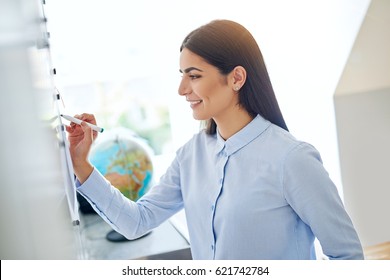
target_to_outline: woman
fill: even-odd
[[[335,187],[323,166],[318,151],[309,144],[296,140],[289,132],[279,108],[259,47],[252,36],[243,26],[229,20],[215,20],[193,31],[185,38],[180,49],[180,71],[183,75],[178,91],[189,103],[195,119],[205,121],[206,127],[179,149],[174,160],[158,184],[136,202],[129,201],[101,175],[88,161],[88,152],[96,134],[84,122],[96,123],[94,116],[87,114],[76,116],[84,121],[81,126],[72,123],[68,128],[71,156],[78,181],[78,190],[113,228],[128,238],[135,238],[154,228],[184,207],[186,212],[193,259],[315,259],[314,238],[318,238],[326,255],[331,259],[363,259],[363,254],[359,239]]]

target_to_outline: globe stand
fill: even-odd
[[[146,236],[152,232],[150,231],[143,235],[137,238],[133,239],[127,239],[126,237],[114,230],[111,231],[106,234],[106,239],[112,242],[116,242],[133,241],[142,238]]]

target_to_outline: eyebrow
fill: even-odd
[[[188,73],[193,70],[194,70],[198,71],[203,72],[201,69],[194,67],[188,67],[190,68],[186,68],[183,72],[180,68],[179,71],[180,73],[184,73],[182,72],[187,73]]]

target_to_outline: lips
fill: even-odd
[[[190,107],[193,108],[204,101],[200,100],[191,100],[187,99],[187,100],[190,104]]]
[[[190,102],[191,105],[196,105],[202,102],[202,100],[188,100],[186,101]]]

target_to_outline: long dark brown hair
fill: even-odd
[[[185,48],[198,55],[210,64],[218,68],[221,74],[226,75],[230,73],[236,66],[241,66],[245,68],[247,73],[247,78],[239,93],[239,105],[243,107],[254,118],[258,113],[264,118],[276,125],[288,131],[288,129],[281,112],[276,98],[273,89],[260,49],[254,38],[246,28],[235,22],[228,20],[215,20],[198,28],[187,35],[180,48],[180,52]],[[212,134],[216,134],[216,124],[213,119],[206,120],[206,132]]]

